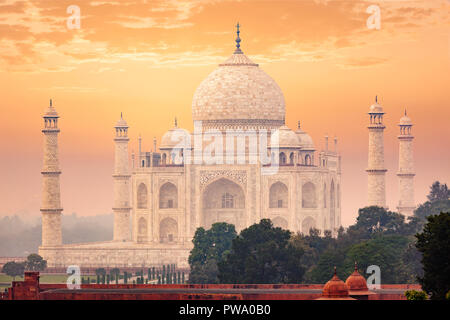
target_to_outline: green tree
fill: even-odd
[[[449,212],[450,210],[450,199],[445,199],[447,200],[442,200],[428,201],[418,206],[416,210],[414,212],[414,216],[420,220],[421,222],[422,220],[422,225],[426,222],[426,218],[430,215],[437,215],[441,213],[442,212]]]
[[[424,227],[423,232],[416,235],[417,239],[416,247],[422,254],[422,262],[424,273],[423,277],[419,277],[419,281],[422,286],[423,290],[430,294],[431,299],[444,299],[446,294],[450,288],[450,266],[449,262],[450,252],[450,212],[427,216],[427,222]]]
[[[106,270],[103,268],[97,268],[95,271],[96,275],[98,276],[102,276],[106,275]]]
[[[359,234],[362,237],[367,239],[380,234],[403,234],[407,233],[407,230],[404,216],[396,212],[388,211],[384,208],[376,206],[371,206],[359,209],[356,225],[349,227],[349,233],[355,235]]]
[[[190,251],[189,262],[191,269],[189,280],[189,283],[218,283],[218,270],[217,263],[223,260],[224,254],[231,249],[232,241],[236,237],[236,233],[234,225],[229,224],[222,222],[214,223],[208,231],[201,227],[198,228],[192,241],[195,247]]]
[[[414,212],[414,217],[417,228],[416,233],[422,230],[423,226],[426,222],[426,218],[431,215],[438,215],[442,212],[450,212],[450,192],[446,184],[441,184],[437,181],[432,184],[430,188],[430,193],[427,195],[428,201],[418,206],[418,207]]]
[[[14,282],[15,281],[15,277],[18,276],[23,276],[25,268],[25,267],[24,263],[19,263],[12,261],[5,263],[2,269],[2,273],[4,273],[9,276],[13,277]]]
[[[117,279],[120,274],[120,269],[118,268],[112,268],[110,271],[110,275],[114,278],[112,279]]]
[[[309,235],[303,235],[302,233],[298,233],[291,237],[291,242],[293,246],[300,249],[304,251],[304,253],[301,260],[303,268],[305,269],[304,281],[309,282],[313,282],[312,272],[322,254],[330,247],[334,245],[336,241],[334,238],[332,238],[330,233],[326,232],[324,237],[320,237],[320,230],[316,229],[310,229]],[[329,277],[329,272],[328,270],[325,277]],[[331,263],[331,269],[335,264]]]
[[[405,266],[402,259],[403,254],[408,246],[409,242],[408,238],[398,235],[390,235],[388,236],[383,236],[372,239],[353,245],[347,252],[344,264],[344,274],[345,278],[349,276],[352,271],[352,267],[355,261],[358,263],[358,267],[364,272],[371,265],[376,265],[380,267],[381,273],[381,283],[386,284],[404,283],[407,281],[408,277]]]
[[[293,245],[290,241],[291,234],[290,231],[275,227],[269,219],[262,219],[259,224],[255,224],[243,230],[232,242],[232,248],[230,252],[225,255],[224,260],[218,263],[219,272],[218,277],[221,283],[299,283],[302,279],[304,269],[301,263],[301,258],[303,254],[303,250]]]
[[[193,283],[214,284],[219,283],[218,274],[218,267],[216,259],[208,259],[204,264],[196,263],[192,264],[191,267],[190,275],[189,279],[189,283]]]
[[[427,197],[430,202],[445,200],[449,200],[450,198],[450,191],[447,186],[446,184],[442,184],[438,181],[435,181],[430,188],[430,192],[428,196]]]
[[[325,283],[330,279],[332,275],[331,271],[335,266],[337,270],[337,274],[340,278],[345,280],[345,274],[342,273],[345,271],[344,264],[345,266],[345,257],[349,248],[342,246],[338,246],[335,248],[330,248],[323,252],[319,257],[317,264],[315,264],[306,276],[310,282],[315,283]]]
[[[29,254],[25,263],[25,269],[31,271],[43,271],[47,266],[47,261],[43,259],[40,255],[36,254]]]
[[[427,300],[428,297],[427,296],[426,292],[422,291],[412,290],[407,290],[405,293],[407,300]]]

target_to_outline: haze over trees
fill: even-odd
[[[3,267],[1,271],[3,273],[10,276],[15,280],[15,277],[19,276],[23,276],[25,271],[43,271],[47,266],[47,261],[43,259],[40,255],[36,254],[30,254],[25,261],[20,262],[12,261],[6,263]]]
[[[26,222],[18,216],[5,216],[0,218],[0,256],[19,257],[23,257],[32,252],[38,252],[38,248],[41,243],[41,224],[40,219],[33,223]],[[62,214],[62,225],[63,243],[74,243],[89,242],[111,240],[113,229],[113,214],[82,217],[75,214],[67,215]]]
[[[4,273],[9,276],[13,277],[13,279],[14,281],[17,276],[23,276],[25,268],[25,266],[23,262],[21,263],[13,261],[10,261],[5,264],[2,269],[1,272]]]

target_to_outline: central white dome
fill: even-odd
[[[283,94],[277,83],[246,56],[242,52],[236,53],[236,52],[204,79],[197,89],[194,94],[192,105],[192,112],[193,120],[208,121],[219,123],[235,123],[239,124],[240,120],[245,120],[249,123],[262,124],[280,125],[284,124],[285,112],[285,102]]]

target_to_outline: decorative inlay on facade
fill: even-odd
[[[209,182],[221,177],[228,178],[236,182],[242,186],[245,190],[247,182],[247,174],[245,170],[209,170],[207,171],[203,169],[200,173],[200,188],[203,189]]]

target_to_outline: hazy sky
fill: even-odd
[[[401,1],[329,1],[325,0],[253,1],[152,1],[0,0],[0,110],[2,119],[0,129],[0,215],[20,213],[35,217],[39,215],[41,184],[42,146],[42,115],[51,97],[60,116],[60,147],[62,204],[67,214],[90,215],[110,212],[112,205],[113,127],[122,112],[130,127],[130,149],[137,150],[137,137],[141,132],[145,149],[151,149],[153,136],[158,138],[171,127],[176,115],[180,127],[192,129],[191,102],[194,91],[201,81],[234,51],[235,23],[241,22],[241,47],[248,56],[277,81],[285,95],[288,125],[295,130],[297,120],[301,120],[303,129],[311,134],[317,147],[322,148],[325,134],[338,136],[338,144],[342,157],[342,221],[344,225],[353,223],[359,207],[365,206],[367,194],[367,112],[376,94],[386,111],[385,149],[388,205],[394,210],[397,202],[398,121],[406,107],[413,122],[416,179],[416,202],[423,202],[433,180],[450,183],[450,20],[450,0]],[[81,10],[81,29],[67,29],[67,7],[77,5]],[[369,29],[366,22],[371,15],[365,11],[372,3],[380,7],[380,29]]]

